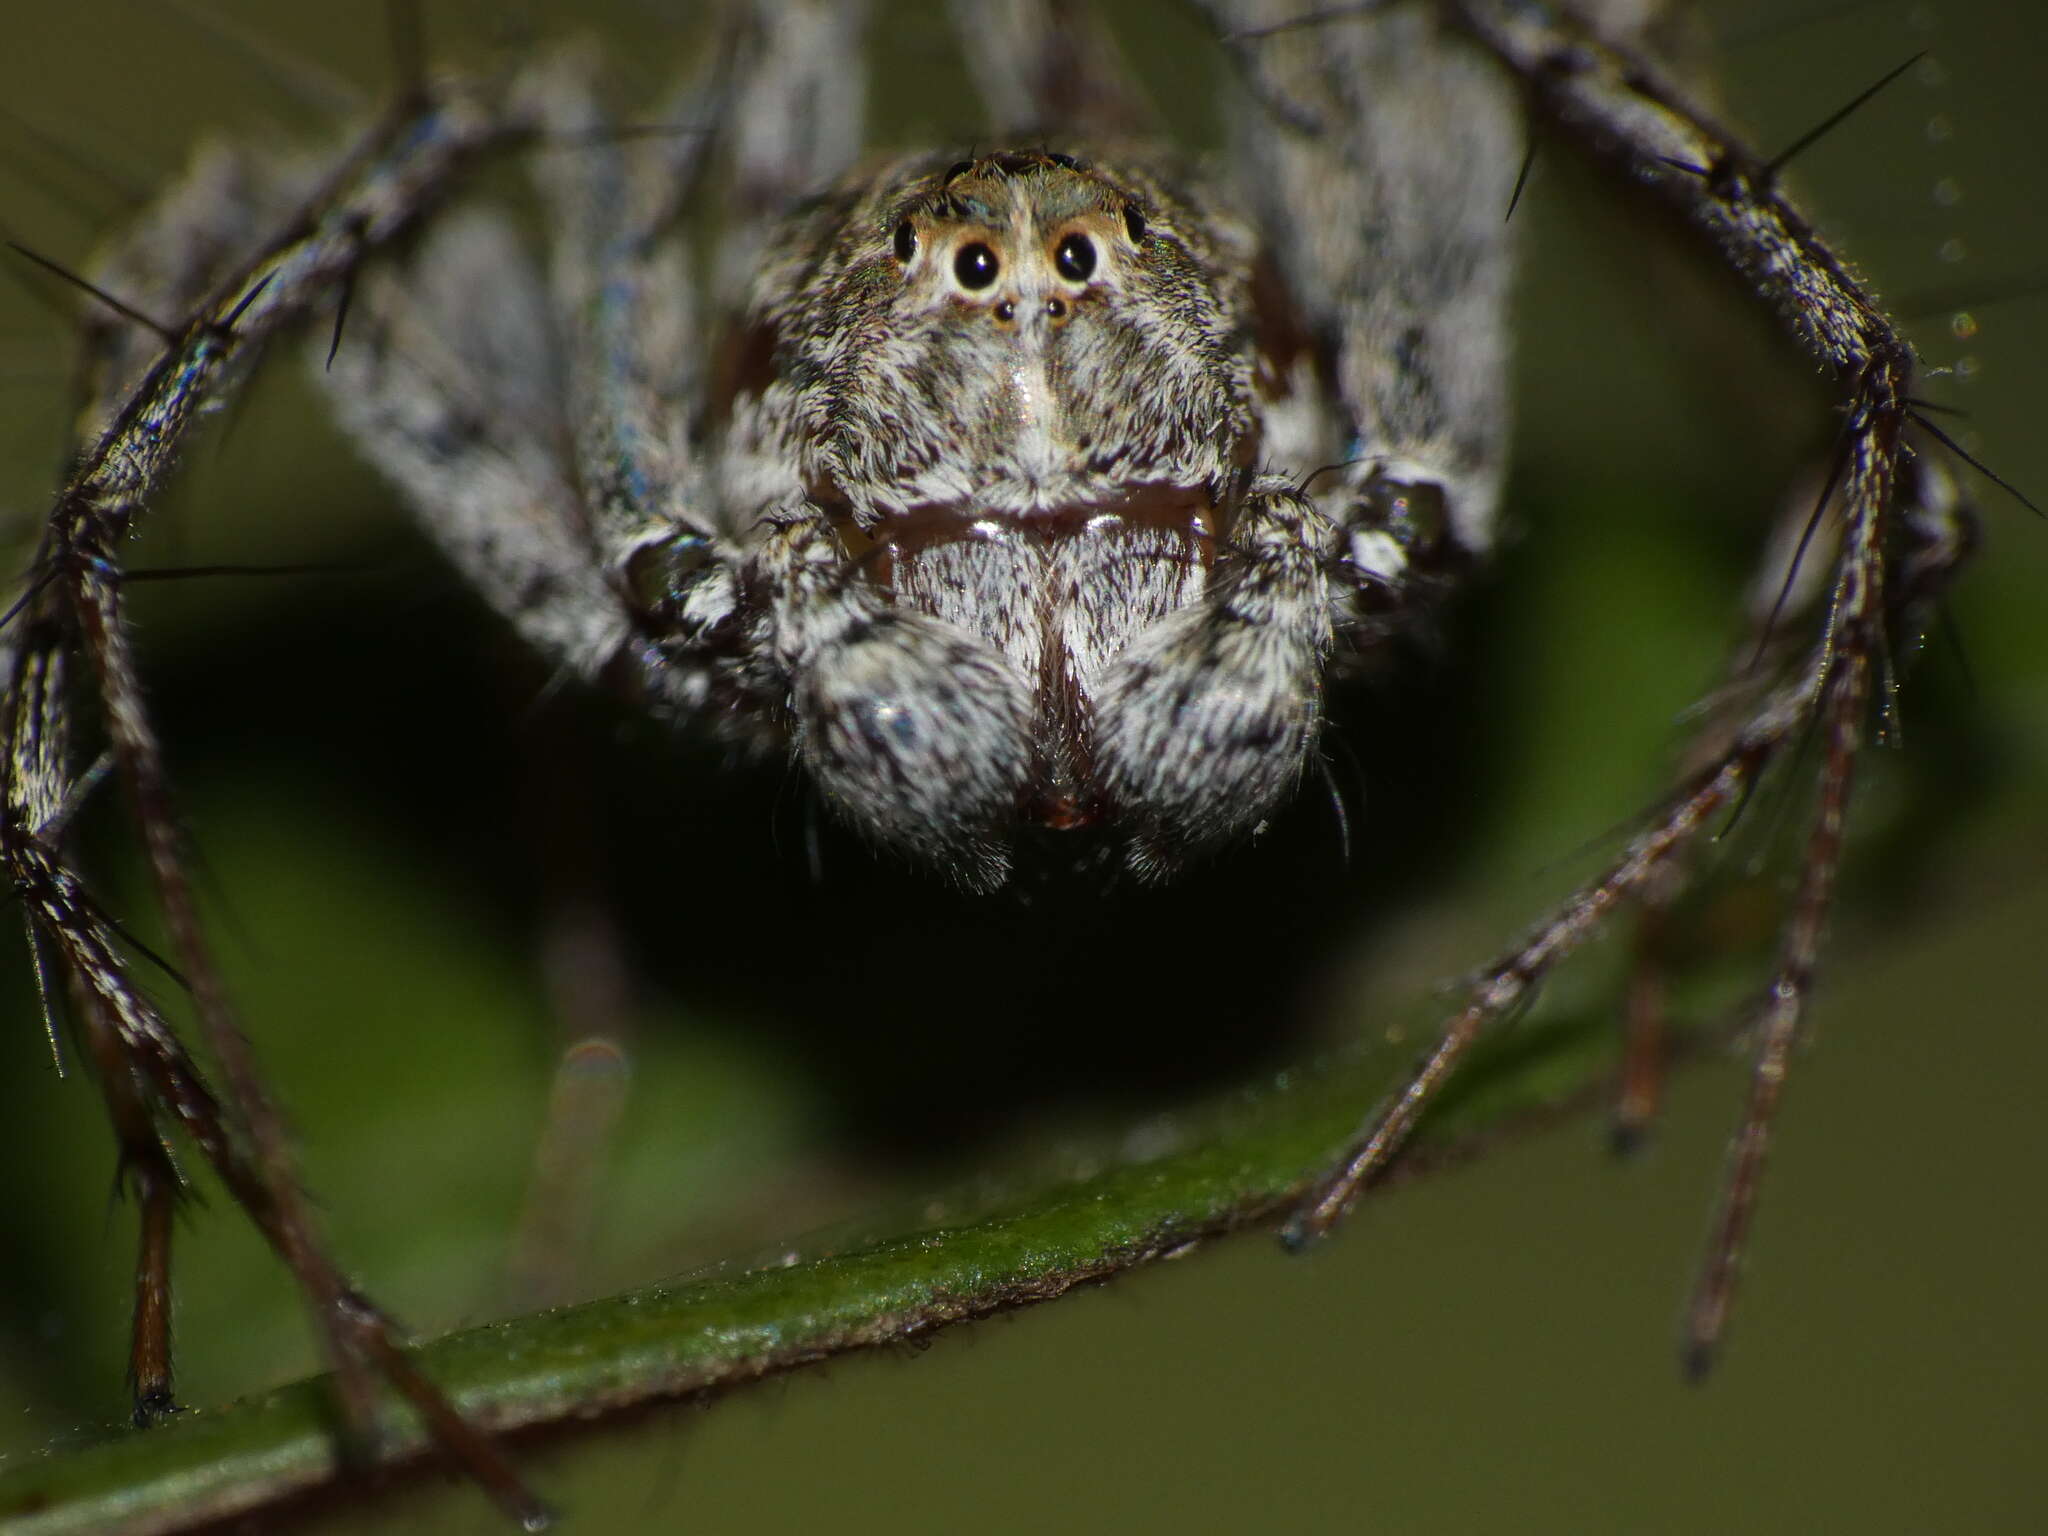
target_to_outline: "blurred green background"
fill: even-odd
[[[1747,562],[1783,488],[1825,451],[1826,395],[1728,287],[1555,151],[1525,199],[1515,543],[1429,655],[1348,702],[1351,868],[1314,793],[1265,846],[1162,896],[966,904],[884,869],[823,827],[824,886],[811,885],[805,798],[778,768],[739,774],[593,702],[560,698],[447,577],[311,411],[298,358],[278,355],[245,407],[196,445],[137,562],[336,560],[331,577],[184,584],[147,593],[142,638],[237,997],[293,1119],[335,1243],[376,1294],[424,1331],[487,1319],[515,1304],[506,1268],[560,1041],[543,938],[587,895],[617,907],[631,974],[631,1093],[580,1244],[545,1279],[576,1297],[647,1282],[1062,1156],[1376,1028],[1426,1029],[1443,983],[1545,908],[1665,780],[1687,708],[1718,676]],[[1872,753],[1815,1031],[1792,1087],[1728,1360],[1705,1391],[1678,1384],[1672,1346],[1742,1079],[1733,1057],[1687,1074],[1651,1154],[1617,1167],[1590,1119],[1389,1195],[1306,1260],[1252,1238],[901,1357],[868,1358],[537,1449],[533,1478],[586,1529],[1195,1530],[2039,1530],[2048,1512],[2038,1447],[2048,1363],[2048,1232],[2038,1188],[2048,892],[2048,528],[1985,487],[1986,549],[1951,604],[1969,661],[1937,633],[1904,696],[1905,750]],[[1936,55],[1800,161],[1801,188],[1890,298],[2048,275],[2041,8],[1970,3],[1716,12],[1729,103],[1765,147],[1784,143],[1920,46]],[[7,957],[0,1049],[0,1458],[26,1456],[120,1422],[132,1227],[90,1083],[55,1077],[19,962]],[[93,178],[19,128],[0,126],[0,213],[11,236],[75,262],[119,219],[123,186],[160,183],[201,130],[312,132],[313,120],[167,7],[5,7],[7,109],[114,170]],[[213,1403],[307,1371],[313,1359],[290,1289],[217,1193],[179,1229],[181,1395]],[[1970,445],[2038,499],[2048,496],[2048,295],[1937,305],[1915,332]],[[65,331],[11,286],[0,297],[0,512],[34,518],[64,438]],[[1798,798],[1765,796],[1695,916],[1703,950],[1734,949],[1681,1004],[1707,1024],[1761,971],[1774,828],[1797,829]],[[878,133],[966,143],[979,129],[932,13],[885,8]],[[380,7],[348,4],[283,17],[255,3],[217,7],[373,91],[385,67]],[[516,24],[552,37],[573,17],[614,40],[633,101],[651,97],[674,50],[659,6],[519,7]],[[1123,34],[1190,137],[1213,115],[1193,26],[1166,7],[1128,16]],[[345,1529],[488,1529],[475,1494],[431,1485],[334,1519]],[[111,796],[86,841],[119,911],[143,909]],[[1544,1011],[1613,1009],[1614,944],[1552,985]],[[460,57],[507,33],[479,5],[430,8],[436,51]]]

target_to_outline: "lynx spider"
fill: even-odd
[[[268,336],[347,292],[356,317],[330,365],[337,411],[482,594],[568,678],[630,691],[653,711],[757,745],[787,742],[849,823],[972,888],[994,887],[1041,843],[1150,880],[1255,827],[1295,787],[1315,749],[1324,676],[1339,644],[1369,646],[1410,625],[1493,548],[1506,443],[1506,209],[1522,147],[1510,80],[1542,116],[1690,219],[1842,384],[1845,421],[1828,484],[1840,550],[1804,597],[1826,611],[1817,639],[1793,656],[1761,603],[1779,670],[1718,715],[1690,773],[1609,868],[1485,971],[1404,1094],[1369,1117],[1350,1156],[1305,1194],[1291,1237],[1327,1231],[1390,1157],[1466,1048],[1623,902],[1667,900],[1689,848],[1813,725],[1823,741],[1818,811],[1757,1038],[1754,1088],[1690,1332],[1701,1365],[1721,1331],[1780,1084],[1807,998],[1886,633],[1912,629],[1970,543],[1971,516],[1915,431],[1912,350],[1749,151],[1662,74],[1635,26],[1483,1],[1348,7],[1311,25],[1282,3],[1207,4],[1260,107],[1234,146],[1259,233],[1127,143],[1144,119],[1082,19],[1057,6],[962,7],[961,40],[1007,147],[847,172],[861,107],[838,60],[858,50],[856,9],[764,0],[733,21],[729,78],[694,82],[663,120],[719,122],[718,136],[615,142],[579,65],[559,62],[494,91],[443,84],[414,95],[342,168],[196,176],[94,279],[171,330],[97,326],[95,436],[60,493],[11,629],[4,855],[27,912],[45,998],[64,996],[96,1062],[144,1229],[134,1361],[143,1411],[169,1406],[167,1228],[179,1181],[162,1138],[180,1126],[302,1281],[326,1337],[352,1424],[368,1425],[368,1375],[381,1371],[438,1420],[441,1439],[522,1518],[537,1514],[511,1470],[410,1370],[387,1322],[338,1272],[313,1235],[277,1119],[207,957],[124,621],[119,546],[158,488],[189,422]],[[69,761],[66,671],[85,660],[223,1091],[210,1089],[132,974],[131,954],[69,860],[62,832],[92,778]],[[369,264],[481,153],[534,137],[586,143],[589,154],[535,160],[555,221],[551,293],[504,221],[465,213],[428,226],[403,284]],[[693,310],[679,204],[720,156],[739,192],[712,288],[752,298],[716,356]],[[565,390],[574,443],[535,430]],[[251,237],[291,229],[234,267]],[[792,224],[784,210],[836,184]]]

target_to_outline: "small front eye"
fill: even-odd
[[[954,266],[956,278],[963,287],[975,290],[986,288],[994,283],[1001,266],[994,251],[985,243],[974,242],[962,247],[956,255]]]
[[[906,265],[914,258],[918,244],[917,235],[912,223],[906,219],[895,228],[893,239],[893,250],[895,258],[899,263]]]
[[[1068,234],[1060,243],[1055,254],[1055,264],[1060,275],[1072,282],[1084,282],[1096,268],[1096,252],[1093,244],[1084,234]]]
[[[1142,243],[1147,231],[1146,221],[1142,213],[1135,204],[1126,204],[1123,210],[1123,217],[1127,236],[1134,245]]]

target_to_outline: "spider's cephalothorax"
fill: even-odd
[[[876,839],[938,860],[975,885],[1001,880],[1013,828],[1102,829],[1126,839],[1126,862],[1144,874],[1256,822],[1296,780],[1318,724],[1319,674],[1331,630],[1324,573],[1335,528],[1285,480],[1260,474],[1248,235],[1136,169],[1036,152],[894,165],[843,190],[806,217],[754,291],[747,341],[770,365],[730,385],[719,500],[731,517],[770,529],[736,583],[762,588],[763,647],[785,668],[797,747],[831,801]]]

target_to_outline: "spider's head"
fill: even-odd
[[[809,446],[820,470],[861,516],[959,495],[963,488],[1020,506],[1057,504],[1091,481],[1129,479],[1131,465],[1187,485],[1232,473],[1256,442],[1237,251],[1218,251],[1218,226],[1189,212],[1168,188],[1146,172],[1034,149],[953,162],[913,161],[879,180],[824,243],[823,258],[778,322],[785,370],[816,433]]]

